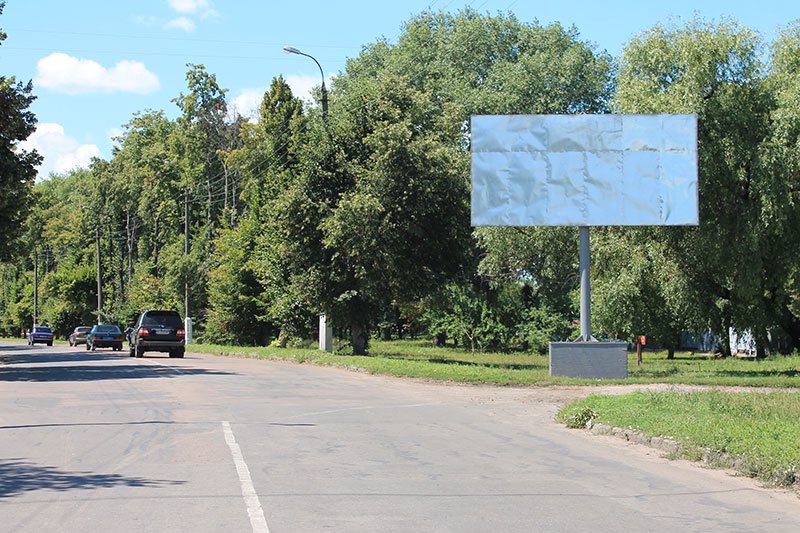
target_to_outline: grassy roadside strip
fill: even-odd
[[[357,356],[325,353],[313,348],[243,347],[202,344],[193,344],[186,348],[190,351],[220,355],[271,359],[338,367],[376,374],[436,380],[503,385],[602,384],[637,384],[660,383],[788,388],[800,387],[800,355],[780,356],[762,360],[720,359],[707,354],[678,353],[673,360],[667,359],[666,352],[645,352],[643,364],[638,367],[635,353],[629,353],[629,377],[624,380],[598,380],[549,377],[549,364],[547,355],[520,353],[484,353],[452,348],[432,347],[429,341],[371,341],[370,356]]]
[[[338,355],[305,348],[241,347],[193,344],[187,347],[187,351],[225,356],[280,360],[328,366],[379,375],[472,383],[489,383],[507,385],[518,385],[535,384],[554,381],[548,376],[547,357],[533,356],[542,361],[527,364],[542,367],[535,371],[524,372],[501,365],[496,366],[489,362],[474,362],[424,357],[404,357],[388,353],[375,351],[369,356]],[[587,380],[566,380],[570,382],[587,382]]]
[[[731,467],[742,473],[773,485],[786,486],[800,483],[800,392],[784,392],[742,393],[718,391],[698,392],[637,392],[621,396],[593,395],[567,405],[556,418],[571,427],[586,427],[586,422],[590,417],[594,423],[629,429],[651,437],[664,437],[674,440],[678,444],[675,456],[693,460],[703,460],[712,466]]]

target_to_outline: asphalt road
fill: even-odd
[[[18,532],[251,532],[512,532],[559,531],[800,532],[800,499],[794,494],[761,488],[752,481],[661,457],[658,453],[608,437],[563,428],[551,420],[561,398],[558,390],[498,388],[427,384],[309,366],[188,354],[182,361],[155,354],[137,360],[117,351],[5,343],[0,343],[0,530]]]

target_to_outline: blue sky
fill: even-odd
[[[483,13],[512,12],[523,22],[575,24],[582,38],[617,56],[631,37],[671,17],[685,20],[697,15],[710,20],[731,17],[762,34],[768,43],[788,22],[800,18],[800,3],[795,0],[762,0],[758,2],[735,0],[649,2],[622,0],[591,1],[475,0],[406,0],[398,3],[355,0],[289,2],[285,0],[140,0],[136,2],[81,0],[8,0],[0,25],[9,35],[0,48],[0,75],[34,80],[34,92],[38,98],[32,107],[40,126],[25,147],[35,147],[46,158],[39,175],[44,176],[87,164],[92,156],[107,158],[111,156],[112,139],[138,110],[164,109],[171,118],[179,113],[171,100],[186,90],[185,63],[203,63],[228,93],[229,102],[244,114],[251,113],[273,77],[283,74],[298,95],[306,96],[309,89],[320,82],[319,71],[311,59],[282,52],[288,44],[316,57],[329,78],[343,69],[347,58],[357,56],[362,46],[384,37],[395,43],[404,22],[425,9],[455,12],[467,6]]]

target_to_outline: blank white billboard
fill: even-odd
[[[697,115],[610,115],[507,115],[473,116],[471,122],[472,226],[590,226],[613,225],[698,225]]]

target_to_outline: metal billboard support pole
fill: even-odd
[[[590,235],[588,226],[580,226],[580,249],[579,253],[580,269],[580,336],[576,340],[580,342],[588,342],[596,340],[591,336],[591,312],[590,264]]]

